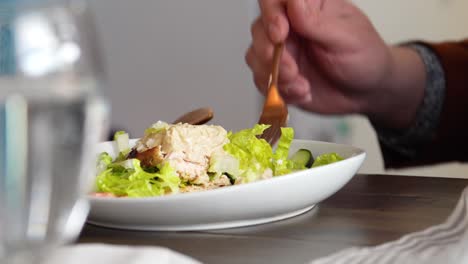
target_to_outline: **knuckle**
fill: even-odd
[[[258,31],[259,27],[261,24],[261,20],[260,18],[256,18],[254,22],[251,25],[250,30],[252,34],[253,37]]]

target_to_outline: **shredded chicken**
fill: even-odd
[[[165,162],[175,169],[182,181],[190,183],[193,190],[199,188],[206,189],[230,185],[229,179],[225,176],[218,177],[216,181],[211,181],[207,173],[208,168],[211,155],[214,153],[224,152],[223,145],[229,142],[227,138],[227,131],[220,126],[208,125],[201,125],[178,124],[174,125],[170,125],[166,128],[156,133],[152,133],[147,135],[137,142],[135,157],[140,160],[143,166],[155,166]]]
[[[183,193],[201,191],[212,189],[216,189],[217,188],[231,185],[231,183],[228,177],[222,174],[219,178],[214,180],[210,182],[206,185],[190,185],[180,189],[180,192]]]

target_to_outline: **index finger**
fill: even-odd
[[[259,5],[261,13],[261,19],[264,26],[267,29],[268,35],[272,42],[275,43],[284,42],[288,36],[289,28],[289,22],[287,17],[286,6],[288,0],[258,0]]]

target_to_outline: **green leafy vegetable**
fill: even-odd
[[[152,127],[147,128],[144,133],[146,137],[147,136],[151,134],[159,133],[161,131],[165,130],[169,125],[168,123],[160,121],[159,121],[155,123],[151,126]]]
[[[230,142],[224,146],[224,150],[239,160],[239,172],[236,174],[229,174],[236,179],[240,178],[244,183],[258,180],[267,172],[276,176],[291,172],[293,167],[293,162],[288,159],[289,148],[293,138],[294,132],[292,128],[283,128],[281,136],[275,153],[270,144],[263,139],[257,138],[270,126],[258,124],[250,129],[245,129],[235,133],[230,132],[228,135]]]
[[[283,175],[291,172],[294,167],[294,161],[288,159],[290,146],[294,137],[294,130],[289,127],[285,128],[281,128],[281,136],[278,142],[277,147],[273,156],[273,167],[274,167],[273,171],[275,176]]]
[[[159,196],[170,193],[178,193],[179,189],[180,179],[174,170],[167,164],[162,165],[159,169],[159,172],[154,173],[146,172],[140,165],[140,161],[136,159],[131,159],[132,168],[127,168],[123,166],[115,164],[110,164],[107,169],[98,175],[96,182],[98,191],[101,192],[111,193],[117,196],[140,197]]]
[[[324,154],[317,156],[312,166],[313,167],[317,167],[329,164],[343,160],[343,158],[336,153],[326,153],[328,154]]]
[[[97,172],[98,174],[107,169],[108,165],[110,165],[112,162],[112,157],[106,152],[102,152],[98,157],[97,168]]]

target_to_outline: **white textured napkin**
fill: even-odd
[[[350,248],[324,258],[314,260],[309,264],[372,264],[391,264],[389,263],[408,264],[428,263],[433,264],[449,264],[468,263],[468,186],[462,194],[460,199],[455,209],[449,218],[442,224],[434,226],[422,231],[406,235],[398,240],[373,247]]]
[[[198,264],[202,263],[191,258],[166,248],[151,246],[153,247],[122,246],[102,244],[80,244],[76,245],[68,246],[59,249],[43,263],[52,264],[151,264]]]

